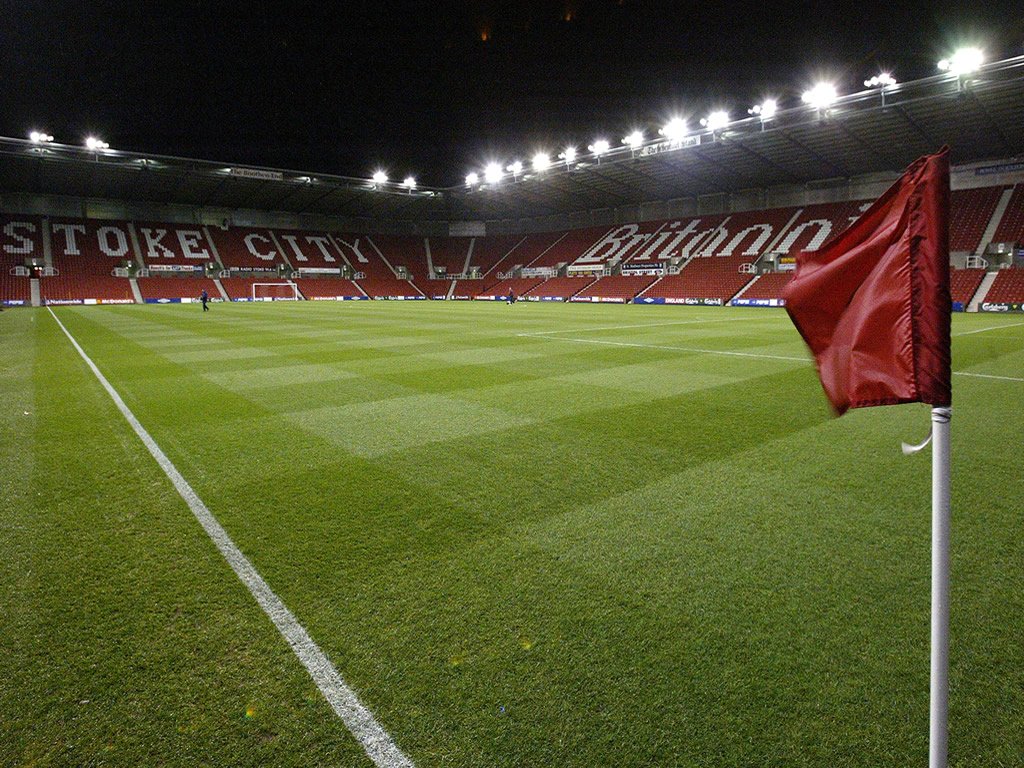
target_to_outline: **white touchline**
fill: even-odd
[[[1014,323],[1010,323],[982,328],[953,334],[956,337],[970,335],[989,331],[1021,326],[1024,326],[1024,322],[1018,322]]]
[[[203,502],[123,401],[121,397],[50,308],[49,312],[160,466],[225,559],[291,647],[323,695],[375,764],[381,768],[413,768],[413,764],[343,680],[328,658],[236,545]]]

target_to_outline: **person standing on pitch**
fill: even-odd
[[[208,304],[209,300],[209,296],[207,290],[204,288],[202,291],[200,298],[204,312],[210,311],[209,310]]]
[[[509,288],[507,299],[507,303],[510,305],[514,304],[516,299],[514,291],[512,288]]]

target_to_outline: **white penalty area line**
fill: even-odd
[[[212,541],[306,668],[318,688],[376,766],[380,768],[413,768],[414,764],[401,750],[341,677],[328,658],[232,540],[205,504],[134,415],[123,400],[52,310],[48,307],[49,312],[172,483]]]

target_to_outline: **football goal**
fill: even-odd
[[[298,301],[301,297],[297,285],[292,282],[278,282],[274,283],[252,283],[252,301]]]

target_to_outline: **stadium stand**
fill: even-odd
[[[220,298],[220,294],[213,280],[205,278],[187,277],[149,277],[136,280],[145,302],[153,302],[191,300],[197,300],[204,288],[211,298]]]
[[[448,238],[428,238],[430,248],[431,262],[435,270],[443,267],[447,275],[463,274],[471,243],[474,248],[485,238],[446,237]]]
[[[328,233],[320,231],[305,231],[282,229],[274,229],[274,236],[292,266],[296,269],[340,269],[346,264],[337,246]]]
[[[429,299],[445,299],[454,281],[441,279],[434,280],[426,279],[418,279],[412,282],[418,290]]]
[[[984,305],[1016,305],[1020,309],[1024,309],[1024,268],[1015,267],[999,270],[984,300]]]
[[[523,266],[532,268],[547,267],[554,267],[563,263],[573,263],[589,249],[599,242],[603,236],[613,231],[613,228],[603,227],[598,227],[581,230],[570,231],[552,239],[551,234],[542,239],[538,237],[536,241],[541,242],[547,241],[546,247],[535,251],[536,255],[529,262],[522,262]],[[515,258],[515,262],[520,264],[520,258]]]
[[[78,219],[59,219],[50,221],[52,262],[57,276],[42,277],[39,290],[43,301],[50,304],[71,303],[135,303],[129,280],[124,277],[113,277],[113,270],[133,261],[130,232],[127,222]]]
[[[782,291],[792,278],[793,272],[775,272],[760,275],[742,294],[742,300],[776,300],[781,299]]]
[[[209,232],[224,269],[240,272],[251,271],[277,271],[279,266],[286,264],[270,230],[261,228],[243,228],[231,227],[226,230],[218,227],[210,227]]]
[[[643,294],[643,298],[664,299],[666,303],[683,303],[687,300],[698,300],[725,304],[749,282],[753,279],[754,275],[739,272],[740,265],[750,263],[750,256],[731,256],[699,257],[691,259],[679,274],[666,276]]]
[[[300,278],[295,281],[303,297],[308,300],[329,300],[342,298],[364,298],[365,296],[356,283],[346,279],[328,278]]]
[[[1001,186],[952,191],[950,202],[950,250],[958,252],[975,252],[1006,187]]]
[[[581,291],[593,284],[597,278],[593,276],[584,276],[580,277],[557,277],[549,279],[525,294],[526,298],[533,299],[557,299],[567,301]]]
[[[500,271],[506,260],[514,261],[519,255],[527,251],[526,244],[531,240],[531,236],[489,236],[476,239],[470,262],[471,267],[476,266],[484,278],[493,271]]]
[[[26,276],[16,276],[11,273],[15,268],[25,267],[34,260],[42,261],[43,257],[42,242],[42,222],[40,218],[27,216],[0,216],[0,302],[8,306],[29,304],[31,300],[31,287],[30,278]]]
[[[254,284],[264,284],[263,296],[278,299],[291,299],[294,295],[292,289],[283,285],[271,286],[267,283],[284,283],[288,281],[271,278],[244,278],[234,277],[232,278],[221,278],[220,282],[231,301],[252,301]]]
[[[331,235],[341,253],[357,274],[363,275],[357,282],[360,288],[371,298],[416,298],[422,296],[422,292],[407,280],[398,279],[391,267],[381,257],[377,250],[379,246],[374,239],[364,235],[344,234]],[[402,238],[414,244],[418,239],[420,251],[425,259],[421,238]],[[426,266],[424,261],[417,273],[426,276]],[[410,269],[410,274],[418,274]]]
[[[1024,184],[1019,184],[1014,189],[1007,207],[994,235],[994,242],[1010,242],[1018,244],[1024,243]]]
[[[965,309],[978,289],[986,273],[984,269],[952,269],[950,275],[950,291],[953,305],[959,309]]]
[[[141,260],[145,267],[154,271],[161,271],[161,266],[199,266],[216,261],[213,250],[204,228],[192,225],[178,225],[156,222],[136,222],[134,226],[136,234]]]
[[[413,279],[429,278],[425,247],[425,241],[423,237],[402,236],[374,235],[373,240],[380,252],[394,268],[404,267]]]
[[[509,289],[512,289],[517,297],[521,297],[534,288],[544,282],[544,278],[538,277],[532,278],[520,278],[503,280],[484,290],[477,294],[474,298],[485,299],[497,299],[508,295]]]
[[[626,303],[630,302],[658,279],[656,276],[643,276],[611,275],[600,278],[576,295],[572,300],[578,302],[603,302]]]

